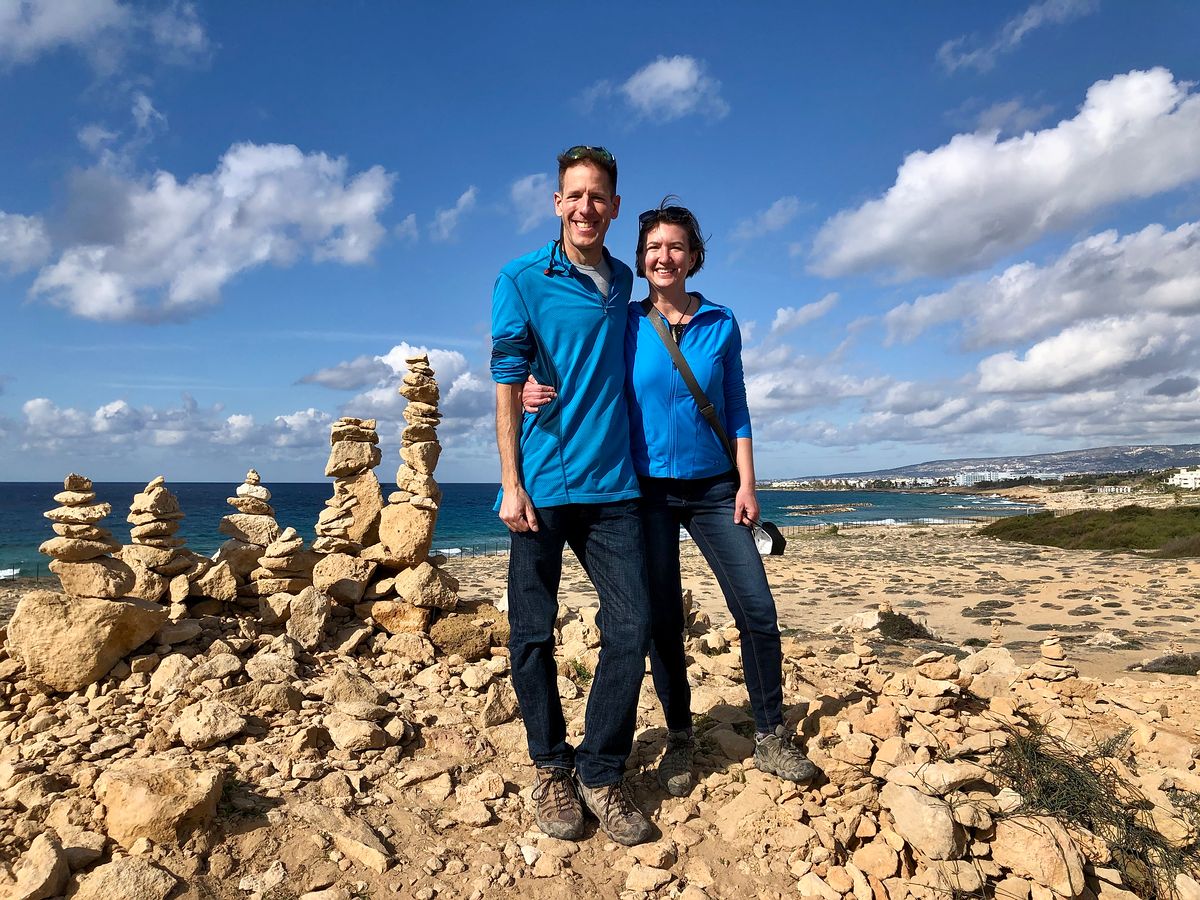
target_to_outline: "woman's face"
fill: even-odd
[[[686,280],[687,274],[696,262],[697,254],[691,250],[687,232],[683,226],[670,223],[658,223],[647,235],[642,263],[648,282],[660,290],[682,287]]]

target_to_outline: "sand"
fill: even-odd
[[[1195,608],[1200,595],[1200,560],[1153,560],[1127,553],[1066,550],[1003,542],[980,535],[974,526],[855,528],[836,535],[806,535],[790,539],[785,555],[765,560],[778,609],[781,628],[813,648],[841,652],[850,647],[849,637],[833,629],[854,614],[876,609],[882,601],[924,623],[941,639],[956,646],[970,639],[990,641],[993,618],[1002,621],[1002,641],[1021,663],[1033,663],[1041,640],[1058,634],[1081,674],[1109,680],[1122,674],[1128,666],[1168,651],[1175,640],[1188,651],[1200,650],[1200,619]],[[682,561],[684,587],[717,624],[732,620],[712,573],[694,547],[685,543]],[[451,561],[450,568],[462,581],[462,595],[498,601],[504,592],[505,558],[490,557]],[[562,584],[562,602],[573,607],[595,602],[595,591],[569,551]],[[907,655],[894,647],[897,660]]]

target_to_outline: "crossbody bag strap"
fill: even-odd
[[[703,416],[716,434],[735,470],[737,469],[736,452],[713,406],[700,386],[678,346],[671,336],[668,327],[654,308],[650,298],[641,301],[644,312],[670,355],[675,367],[682,377]]]

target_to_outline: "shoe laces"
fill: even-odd
[[[539,779],[532,794],[532,798],[536,804],[541,805],[542,801],[548,798],[556,813],[567,813],[572,809],[577,801],[573,778],[566,769],[549,769],[545,775],[539,774]]]
[[[624,820],[641,814],[633,802],[630,789],[626,781],[622,781],[608,787],[600,789],[605,793],[601,801],[606,818],[618,817]]]

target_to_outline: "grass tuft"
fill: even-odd
[[[927,627],[904,614],[893,612],[881,612],[879,622],[878,629],[882,637],[889,640],[902,642],[908,640],[936,640],[935,636]]]

